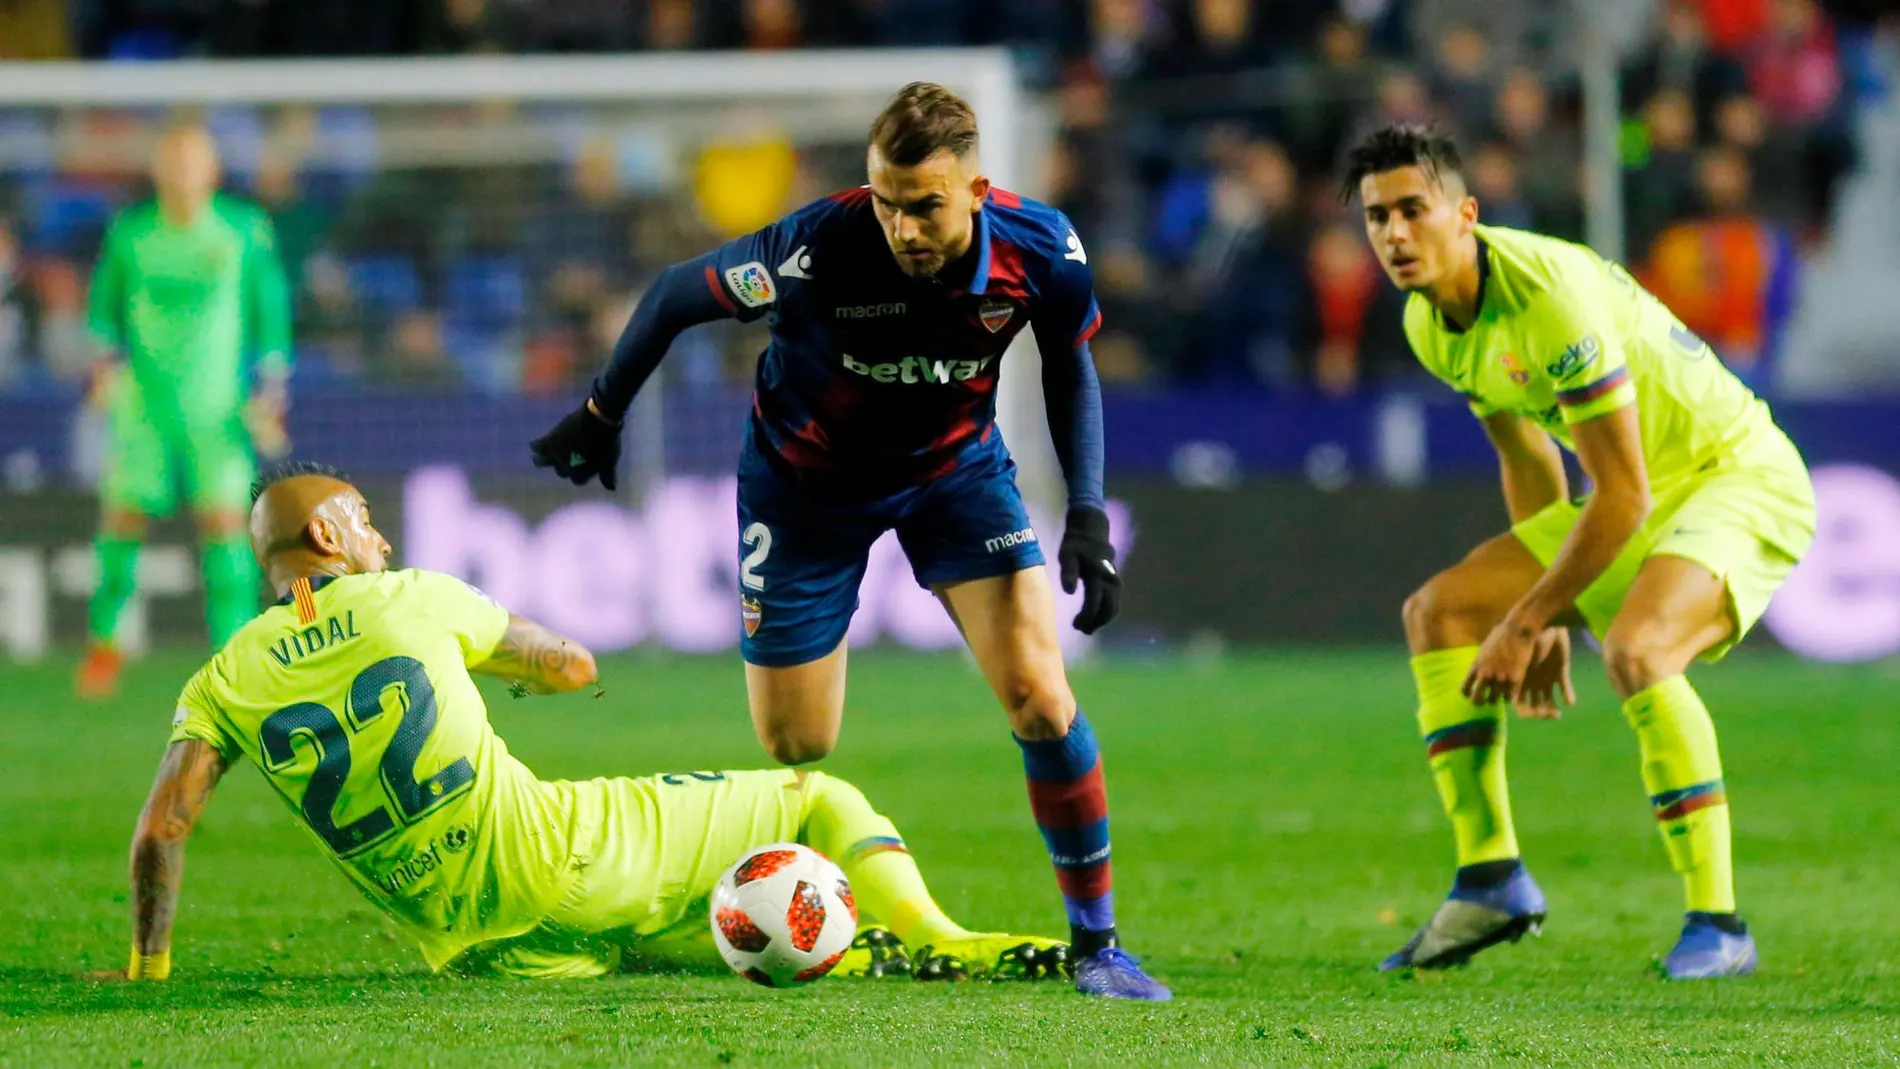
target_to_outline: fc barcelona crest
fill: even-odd
[[[742,620],[746,637],[751,638],[755,636],[760,626],[762,619],[762,603],[749,596],[742,596]]]
[[[995,333],[1001,330],[1011,319],[1015,310],[1015,305],[1007,300],[985,299],[979,306],[978,316],[988,332]]]
[[[1517,356],[1507,352],[1502,355],[1501,362],[1512,382],[1519,386],[1525,386],[1529,380],[1529,372]]]

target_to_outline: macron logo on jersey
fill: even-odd
[[[812,259],[807,250],[807,246],[801,245],[782,263],[778,266],[777,272],[781,278],[807,280],[811,280],[810,270],[812,265]]]
[[[1066,240],[1068,251],[1064,253],[1063,259],[1072,260],[1085,265],[1087,264],[1087,257],[1079,238],[1075,230],[1069,229]]]
[[[854,320],[907,315],[907,306],[905,302],[889,302],[876,304],[853,306],[834,306],[833,313],[835,318]]]
[[[723,273],[729,289],[740,303],[750,308],[759,308],[771,305],[776,299],[776,291],[771,275],[760,261],[752,261],[728,269]]]

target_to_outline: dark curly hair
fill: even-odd
[[[1341,196],[1344,201],[1352,200],[1363,177],[1409,166],[1419,166],[1433,182],[1441,181],[1444,174],[1462,174],[1461,156],[1453,138],[1432,126],[1417,124],[1392,124],[1373,131],[1350,150],[1342,177]]]
[[[343,471],[333,466],[313,461],[298,460],[281,462],[262,472],[253,482],[250,489],[250,501],[254,505],[260,496],[271,486],[279,482],[295,477],[310,475],[326,476],[344,482],[351,482],[350,477]]]

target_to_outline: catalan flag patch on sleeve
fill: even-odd
[[[290,586],[294,606],[300,623],[307,625],[315,622],[317,614],[311,582],[308,577],[297,577]]]

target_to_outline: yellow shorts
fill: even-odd
[[[1714,463],[1659,497],[1643,526],[1605,572],[1575,602],[1593,634],[1602,639],[1646,560],[1661,555],[1681,557],[1702,565],[1725,583],[1734,630],[1727,641],[1703,653],[1703,660],[1717,661],[1745,636],[1762,615],[1771,598],[1809,548],[1816,530],[1815,498],[1806,468],[1793,444],[1778,432],[1758,438],[1743,455]],[[1548,568],[1577,522],[1581,503],[1560,500],[1512,528],[1518,539]]]
[[[577,830],[572,864],[580,873],[562,902],[539,927],[520,936],[474,946],[451,966],[455,971],[541,978],[600,976],[629,965],[713,959],[707,902],[720,875],[746,851],[769,843],[799,840],[822,773],[787,770],[677,773],[651,777],[549,782],[568,810],[569,824]]]

